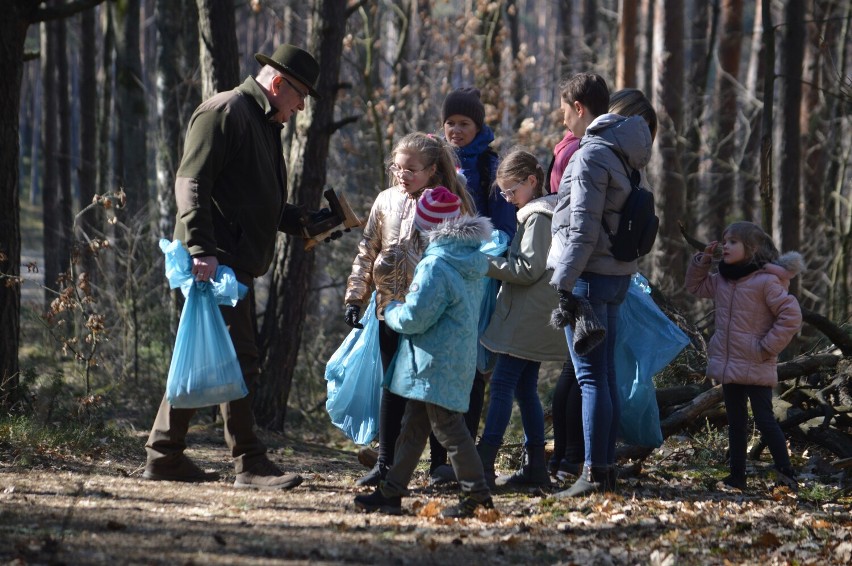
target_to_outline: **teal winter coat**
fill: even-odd
[[[385,385],[392,392],[403,397],[438,405],[452,411],[466,412],[476,368],[479,311],[484,288],[483,280],[488,270],[488,260],[479,250],[482,241],[491,237],[492,225],[488,218],[464,216],[444,222],[428,233],[430,242],[417,266],[404,303],[391,302],[384,311],[385,323],[393,330],[401,334],[399,348],[385,376]]]

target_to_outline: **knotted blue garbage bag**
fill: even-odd
[[[232,268],[219,265],[214,280],[209,282],[196,282],[191,272],[191,259],[188,252],[178,240],[171,242],[162,238],[159,245],[165,256],[166,276],[172,289],[180,288],[186,298],[181,315],[168,376],[166,391],[168,401],[174,408],[196,408],[218,404],[245,397],[248,393],[231,339],[218,305],[235,306],[238,300],[246,296],[248,288],[238,282]]]
[[[621,414],[618,433],[628,444],[657,447],[663,442],[653,376],[671,362],[689,342],[688,337],[663,313],[650,296],[651,290],[647,280],[637,272],[633,277],[624,301],[621,305],[618,318],[615,351],[616,381],[621,404]]]
[[[327,381],[327,394],[326,409],[334,425],[340,429],[356,444],[363,445],[370,443],[377,433],[382,390],[383,371],[379,343],[379,323],[375,311],[375,291],[360,321],[364,329],[353,328],[336,351],[327,362],[325,377]]]
[[[489,277],[483,278],[484,292],[480,308],[480,313],[478,327],[478,337],[482,336],[487,328],[496,306],[496,300],[500,285],[500,281]],[[502,256],[508,248],[510,242],[507,233],[494,228],[490,240],[483,242],[479,249],[482,253],[492,256]],[[477,340],[477,370],[481,373],[488,373],[493,371],[498,356],[486,348]]]

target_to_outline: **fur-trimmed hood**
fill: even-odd
[[[798,252],[793,251],[784,253],[778,258],[772,262],[764,265],[763,269],[777,276],[783,280],[788,281],[805,271],[806,265],[803,256]]]
[[[488,263],[484,254],[479,251],[482,241],[490,239],[493,228],[491,221],[487,217],[462,215],[460,217],[442,222],[428,233],[430,243],[423,255],[424,260],[427,256],[437,256],[453,266],[465,279],[483,277],[487,271]]]
[[[457,218],[446,220],[428,232],[428,236],[430,243],[445,239],[453,239],[475,243],[478,248],[483,240],[488,240],[491,236],[493,228],[491,221],[487,217],[477,216],[462,215]]]
[[[558,201],[558,194],[550,194],[531,201],[517,211],[517,221],[522,224],[533,214],[538,213],[544,214],[552,218],[555,207]]]

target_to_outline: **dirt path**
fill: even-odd
[[[0,564],[329,564],[333,563],[374,564],[790,564],[848,564],[852,556],[852,522],[847,501],[818,504],[804,502],[788,492],[759,487],[745,494],[706,488],[715,480],[691,477],[670,461],[641,479],[625,482],[619,495],[599,495],[567,503],[537,494],[500,494],[495,497],[498,513],[464,521],[447,521],[428,516],[431,511],[455,501],[455,491],[432,491],[421,472],[415,480],[413,496],[402,501],[407,514],[401,517],[360,514],[352,508],[353,480],[363,472],[354,453],[267,436],[274,461],[305,476],[305,484],[289,492],[262,492],[232,488],[234,476],[219,436],[193,432],[188,453],[203,467],[224,474],[218,482],[196,485],[141,480],[142,436],[138,461],[47,461],[28,468],[12,461],[8,448],[0,445]]]

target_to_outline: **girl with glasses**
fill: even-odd
[[[542,361],[562,361],[566,359],[568,348],[563,334],[550,327],[548,323],[553,305],[553,292],[549,284],[552,271],[547,269],[546,261],[551,239],[551,219],[558,196],[548,194],[544,172],[534,155],[517,148],[505,157],[497,170],[496,179],[500,195],[517,210],[517,230],[506,255],[498,257],[488,256],[489,263],[488,276],[502,281],[493,316],[480,341],[488,350],[497,353],[496,365],[490,381],[490,400],[483,435],[477,448],[490,486],[495,484],[494,464],[512,413],[513,398],[517,399],[523,424],[525,439],[526,463],[514,474],[497,478],[496,484],[520,487],[549,487],[550,481],[545,456],[544,414],[537,390],[539,369]]]
[[[376,293],[376,314],[379,321],[379,338],[382,363],[385,370],[396,351],[398,343],[398,334],[385,325],[383,310],[392,301],[403,301],[413,277],[414,270],[428,243],[427,238],[415,228],[414,221],[418,199],[426,189],[443,186],[461,199],[461,214],[475,215],[474,206],[457,173],[455,155],[449,145],[438,137],[423,133],[412,133],[402,138],[392,151],[389,169],[392,174],[391,187],[379,193],[372,207],[347,283],[345,321],[350,326],[358,329],[362,309],[369,301],[374,289]],[[382,397],[379,420],[379,448],[377,461],[369,473],[357,481],[358,486],[375,486],[383,479],[394,458],[394,448],[400,429],[406,402],[405,398],[384,390]]]

